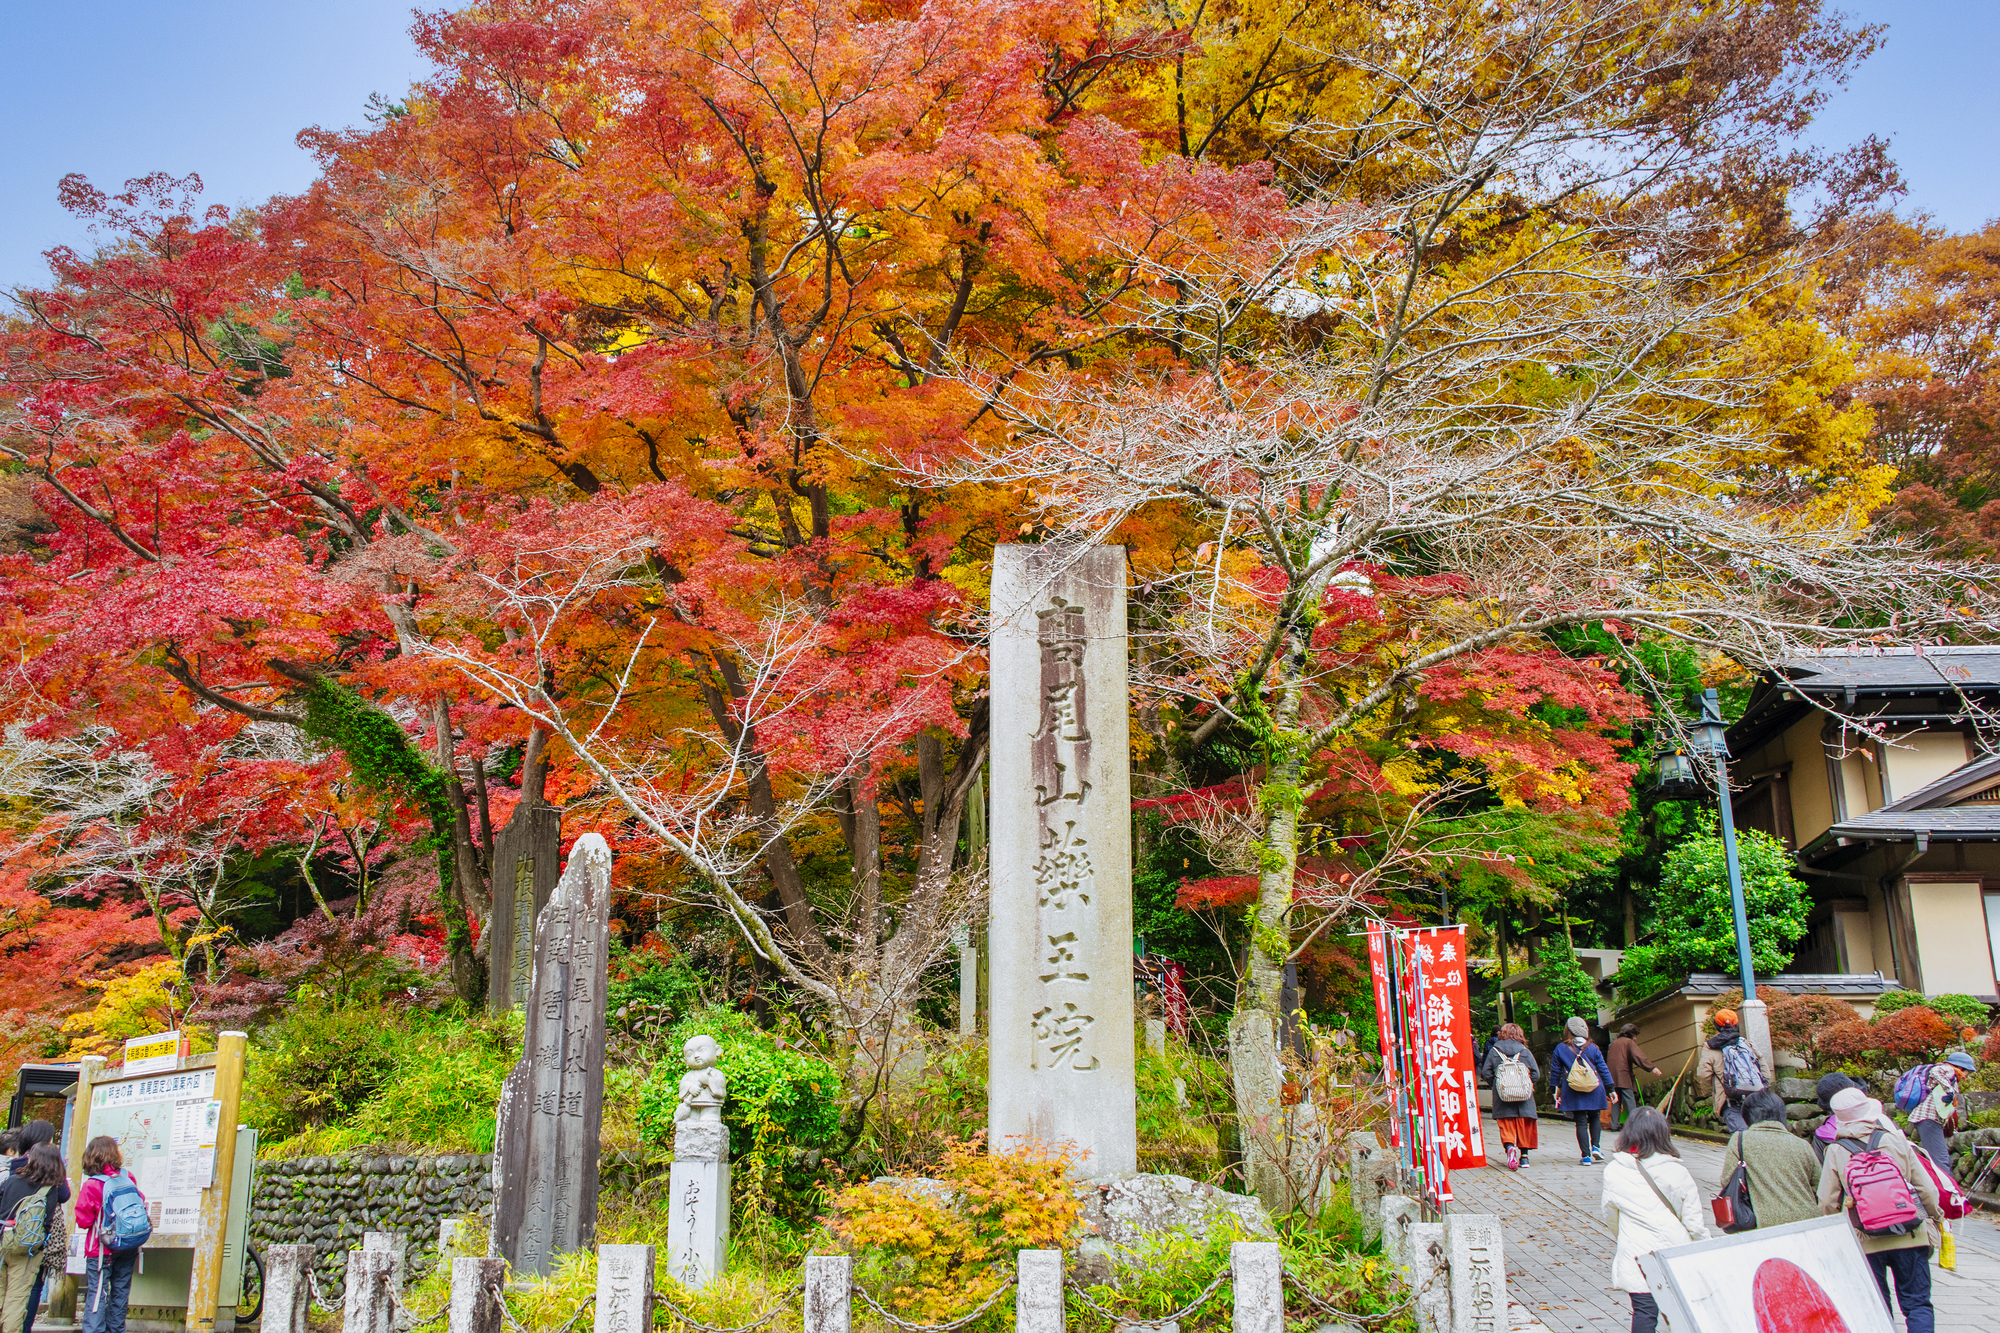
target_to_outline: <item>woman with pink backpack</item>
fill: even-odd
[[[1845,1211],[1872,1268],[1891,1316],[1900,1305],[1909,1333],[1936,1333],[1931,1296],[1930,1255],[1944,1222],[1938,1190],[1929,1173],[1920,1166],[1908,1139],[1891,1134],[1880,1124],[1882,1105],[1858,1088],[1846,1088],[1830,1099],[1837,1132],[1824,1157],[1818,1187],[1819,1204],[1827,1215]],[[1894,1274],[1895,1296],[1891,1302],[1890,1277]]]

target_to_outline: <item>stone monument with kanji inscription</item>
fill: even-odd
[[[493,905],[487,939],[489,975],[489,1008],[496,1013],[525,1006],[533,971],[535,919],[553,892],[559,871],[562,810],[531,799],[520,804],[494,841],[491,885]]]
[[[1066,552],[1039,546],[1001,545],[994,552],[991,661],[992,764],[989,1085],[989,1142],[1002,1153],[1030,1144],[1075,1145],[1074,1174],[1096,1176],[1137,1170],[1125,553],[1118,546]]]
[[[602,1110],[611,854],[602,836],[587,832],[576,841],[565,868],[536,925],[533,973],[526,1007],[523,1056],[505,1082],[499,1107],[494,1158],[495,1185],[492,1254],[507,1260],[516,1276],[546,1276],[560,1254],[588,1248],[594,1243],[599,1183],[598,1146]]]

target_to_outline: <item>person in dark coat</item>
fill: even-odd
[[[1629,1120],[1640,1104],[1637,1096],[1635,1067],[1647,1069],[1657,1077],[1664,1073],[1652,1062],[1637,1042],[1638,1028],[1636,1024],[1625,1023],[1608,1050],[1608,1063],[1612,1071],[1616,1095],[1621,1107],[1620,1124]]]
[[[1575,1122],[1582,1166],[1606,1160],[1600,1145],[1601,1133],[1600,1113],[1609,1105],[1609,1090],[1613,1085],[1611,1072],[1603,1052],[1589,1037],[1588,1021],[1581,1017],[1571,1017],[1565,1026],[1569,1037],[1552,1051],[1548,1077],[1555,1094],[1558,1111]],[[1580,1062],[1586,1063],[1595,1077],[1595,1087],[1582,1092],[1568,1085],[1572,1070]]]
[[[1508,1168],[1517,1170],[1528,1165],[1529,1153],[1538,1146],[1538,1115],[1532,1087],[1542,1074],[1536,1058],[1525,1042],[1525,1034],[1517,1024],[1508,1023],[1501,1026],[1489,1046],[1479,1071],[1481,1080],[1493,1091],[1493,1113],[1499,1138],[1506,1147]],[[1495,1078],[1503,1063],[1510,1060],[1520,1062],[1526,1069],[1530,1095],[1524,1100],[1503,1100]]]

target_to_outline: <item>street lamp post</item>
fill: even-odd
[[[1746,904],[1736,840],[1728,772],[1727,728],[1721,717],[1717,691],[1711,688],[1704,692],[1702,719],[1692,727],[1691,751],[1713,762],[1726,864],[1730,888],[1743,1001],[1738,1008],[1742,1034],[1758,1054],[1767,1073],[1774,1073],[1766,1005],[1757,997]],[[1686,791],[1694,786],[1694,774],[1686,758],[1676,752],[1662,757],[1662,788]]]

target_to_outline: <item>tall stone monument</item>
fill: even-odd
[[[989,1141],[998,1152],[1032,1143],[1076,1145],[1075,1174],[1086,1177],[1137,1170],[1125,567],[1124,548],[1106,547],[1065,554],[1043,546],[1003,545],[995,549],[991,608],[992,794],[989,1053]]]
[[[690,1289],[699,1289],[723,1271],[727,1250],[730,1203],[729,1133],[720,1115],[726,1096],[726,1079],[716,1065],[720,1050],[714,1038],[699,1034],[684,1043],[684,1059],[689,1069],[680,1081],[676,1111],[675,1154],[670,1173],[669,1265],[674,1278]]]
[[[491,883],[493,905],[489,929],[489,1008],[496,1013],[526,1005],[534,961],[534,924],[556,885],[560,858],[561,811],[538,801],[523,800],[494,841]]]
[[[523,1056],[505,1082],[499,1108],[494,1159],[495,1185],[492,1254],[507,1260],[516,1276],[546,1276],[558,1255],[589,1247],[594,1241],[598,1192],[598,1146],[602,1109],[611,853],[602,836],[590,832],[578,838],[559,882],[536,923],[533,978],[528,997]]]

